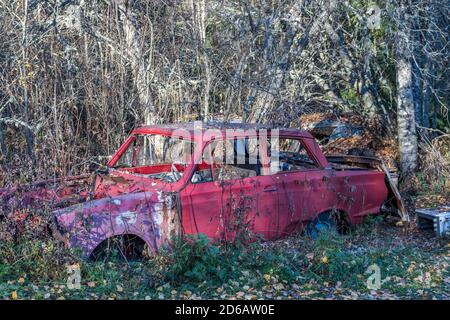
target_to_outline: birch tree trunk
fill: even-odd
[[[197,21],[199,37],[199,42],[201,53],[202,60],[204,68],[205,83],[204,92],[204,119],[205,121],[209,120],[210,116],[209,103],[209,98],[211,86],[211,70],[210,63],[208,55],[206,51],[206,21],[207,17],[206,4],[206,0],[201,0],[197,2]]]
[[[405,6],[403,1],[399,8],[399,14],[397,18],[397,35],[396,33],[397,43],[396,51],[397,59],[396,63],[397,83],[397,113],[398,137],[400,156],[400,162],[401,170],[405,173],[410,173],[416,170],[418,165],[418,146],[415,119],[415,108],[413,92],[413,80],[411,54],[411,49],[408,27],[408,20],[405,15]]]
[[[141,42],[141,37],[139,25],[134,16],[131,9],[133,0],[127,1],[118,0],[117,4],[123,18],[123,26],[125,45],[125,50],[130,58],[131,65],[134,79],[133,80],[138,93],[139,100],[141,105],[144,109],[144,121],[147,125],[156,123],[157,119],[151,95],[148,72],[148,63],[144,54]]]
[[[206,29],[207,15],[206,0],[187,0],[185,4],[190,12],[191,12],[193,23],[195,27],[194,32],[196,38],[197,50],[197,58],[203,66],[204,76],[203,105],[203,118],[206,122],[210,117],[209,98],[211,86],[211,71],[210,60],[208,55],[206,51]]]

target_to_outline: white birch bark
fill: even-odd
[[[144,122],[148,125],[156,123],[157,119],[150,91],[149,76],[147,63],[141,43],[141,36],[138,24],[131,11],[130,1],[118,1],[117,4],[123,18],[123,26],[125,45],[125,50],[130,58],[134,79],[134,83],[137,90],[140,103],[144,110]]]
[[[401,170],[405,173],[409,173],[415,171],[418,165],[418,145],[415,118],[415,108],[413,92],[413,82],[410,39],[404,12],[405,6],[402,4],[399,9],[400,13],[398,18],[397,43],[396,51],[397,57],[396,65],[397,81],[397,115],[398,137],[400,156],[400,162]]]
[[[210,113],[209,100],[211,85],[211,69],[209,57],[206,51],[206,36],[207,14],[206,0],[188,0],[185,4],[191,12],[193,23],[195,27],[195,31],[197,39],[198,50],[197,54],[198,58],[203,66],[204,72],[204,88],[202,97],[203,103],[203,119],[206,121],[210,119]]]

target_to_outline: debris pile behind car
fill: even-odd
[[[409,217],[405,205],[398,189],[398,149],[396,140],[392,137],[388,138],[379,133],[382,132],[378,121],[366,119],[361,116],[351,113],[345,113],[338,115],[327,113],[313,113],[302,115],[299,120],[299,126],[303,129],[308,131],[320,142],[322,150],[329,161],[334,162],[338,159],[345,162],[354,164],[367,165],[378,169],[386,173],[387,183],[395,200],[399,215],[403,221],[409,221]]]
[[[313,113],[302,115],[299,120],[299,126],[308,131],[321,142],[323,153],[331,155],[341,155],[370,156],[380,158],[387,167],[389,171],[393,172],[397,171],[398,166],[397,162],[398,154],[397,141],[393,138],[388,138],[380,136],[380,125],[375,121],[366,119],[361,116],[350,113],[346,113],[339,115],[327,113]]]

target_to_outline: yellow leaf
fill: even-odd
[[[21,284],[25,282],[25,279],[22,277],[18,279],[18,283],[19,283]]]
[[[17,291],[13,291],[11,295],[11,296],[13,300],[17,300],[18,298],[18,296]]]
[[[264,277],[264,278],[268,283],[270,281],[271,277],[269,274],[265,274]]]
[[[328,262],[329,261],[327,256],[323,256],[321,261],[323,262],[321,263],[327,264]]]

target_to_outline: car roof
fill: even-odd
[[[268,124],[245,123],[231,122],[207,121],[209,122],[194,121],[196,122],[189,122],[165,124],[160,124],[141,126],[133,130],[132,134],[154,134],[171,135],[173,134],[178,135],[178,133],[182,131],[189,135],[190,140],[195,140],[195,133],[203,133],[208,130],[215,130],[215,132],[220,131],[225,136],[231,130],[237,130],[236,136],[243,136],[252,135],[250,131],[257,132],[263,130],[267,130],[268,135],[270,136],[273,130],[278,130],[280,136],[284,137],[288,136],[291,137],[312,138],[312,136],[306,131],[300,129],[288,128],[283,128]]]

